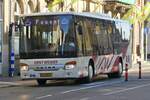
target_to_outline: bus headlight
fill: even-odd
[[[65,69],[67,70],[72,69],[76,67],[76,61],[69,61],[71,62],[67,62],[65,65]]]
[[[26,64],[20,64],[20,70],[23,71],[28,71],[29,70],[29,66]]]
[[[75,68],[75,65],[65,65],[65,69],[67,70]]]

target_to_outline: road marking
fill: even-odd
[[[91,83],[88,85],[88,84],[85,84],[85,87],[82,87],[82,88],[72,89],[72,90],[63,91],[63,92],[61,92],[60,94],[66,94],[71,92],[76,92],[76,91],[85,90],[85,89],[95,88],[95,87],[100,87],[100,86],[108,86],[108,85],[118,84],[118,83],[121,83],[124,82],[124,80],[119,80],[119,81],[118,80],[114,82],[105,81],[105,82],[95,82],[96,83],[96,85],[94,83]],[[50,94],[48,95],[37,97],[36,100],[43,99],[48,97],[50,97],[54,95],[50,95]],[[84,86],[84,85],[81,85],[81,86]],[[90,86],[90,85],[92,85]],[[99,84],[98,83],[99,83]],[[86,99],[87,99],[87,98]]]
[[[90,86],[95,85],[104,84],[106,82],[93,82],[93,83],[81,84],[81,86]]]
[[[89,98],[87,97],[86,98],[82,98],[79,100],[89,100]]]
[[[129,88],[123,89],[124,90],[115,91],[104,94],[105,96],[112,95],[119,93],[121,93],[132,90],[144,87],[150,86],[150,84],[144,84],[146,85],[142,85]]]
[[[0,81],[0,84],[5,85],[3,84],[7,85],[5,84],[10,85],[21,85],[21,84],[13,82],[8,82]]]
[[[61,92],[61,94],[64,94],[72,92],[81,91],[79,90],[84,90],[88,89],[102,86],[106,86],[120,83],[125,82],[123,81],[118,81],[114,82],[110,82],[111,83],[102,82],[101,84],[90,86],[86,87],[88,86],[85,87],[74,89],[69,90]],[[108,82],[110,81],[106,81]]]
[[[42,99],[53,96],[49,94],[50,95],[41,96],[36,98],[36,100]]]

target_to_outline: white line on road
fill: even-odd
[[[62,92],[60,93],[62,94],[71,93],[69,92],[74,92],[87,89],[98,87],[103,86],[114,85],[112,84],[122,83],[124,81],[115,81],[117,82],[113,82],[109,83],[111,82],[107,83],[103,82],[100,84],[91,86],[81,87],[83,88],[74,89]]]
[[[89,98],[87,97],[86,98],[82,98],[79,100],[89,100]]]
[[[60,94],[64,94],[72,92],[74,92],[87,89],[98,87],[102,86],[106,86],[120,83],[124,82],[124,80],[118,80],[120,81],[110,82],[109,81],[103,82],[95,82],[95,85],[94,83],[81,85],[81,86],[85,86],[85,87],[74,89],[69,90],[61,92],[60,93]],[[54,95],[52,95],[48,94],[50,95],[41,96],[36,98],[36,100],[42,99],[53,96]],[[87,99],[87,98],[86,97],[86,99]]]
[[[90,86],[95,85],[104,84],[106,82],[95,82],[91,83],[83,84],[80,85],[86,86]]]
[[[21,84],[13,82],[8,82],[0,81],[0,84],[4,85],[2,84],[13,85],[21,85]]]
[[[119,93],[121,93],[132,90],[145,87],[150,86],[150,84],[144,84],[146,85],[142,85],[129,88],[123,89],[124,90],[115,91],[104,94],[105,96],[112,95]]]
[[[41,96],[36,98],[36,100],[42,99],[53,96],[49,94],[50,95]]]

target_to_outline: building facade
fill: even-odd
[[[113,17],[114,18],[119,18],[119,20],[135,2],[137,0],[64,0],[64,2],[62,3],[60,3],[54,6],[49,10],[48,9],[48,4],[47,6],[48,1],[53,1],[51,0],[6,0],[2,1],[2,0],[0,1],[0,14],[5,14],[4,15],[4,19],[0,16],[0,52],[2,56],[1,56],[0,61],[1,65],[0,68],[0,74],[6,76],[8,75],[8,71],[10,64],[10,39],[13,37],[10,37],[9,32],[9,30],[10,24],[15,22],[20,14],[27,14],[39,12],[50,12],[48,11],[55,12],[62,12],[62,11],[66,12],[70,11],[81,12],[89,12],[102,13],[106,13]],[[15,61],[15,67],[17,68],[19,67],[18,63],[18,59],[19,59],[17,55],[19,55],[19,35],[14,33],[13,42],[14,46],[13,46],[15,53],[16,56]],[[1,23],[3,23],[4,21],[4,28],[1,28],[2,27]],[[4,12],[5,13],[1,13],[3,11],[2,8],[4,8]],[[1,3],[3,6],[5,7],[1,7]],[[3,41],[2,39],[3,36]]]
[[[150,58],[150,12],[145,22],[144,36],[144,50],[145,56],[145,60],[149,60]],[[145,0],[145,5],[148,1],[150,4],[150,0]]]
[[[2,43],[3,29],[3,0],[0,0],[0,73],[2,73]]]
[[[9,72],[10,62],[10,45],[13,44],[15,45],[13,47],[15,51],[15,55],[17,55],[19,54],[19,42],[18,33],[17,35],[13,33],[14,34],[12,38],[10,35],[10,24],[15,22],[20,14],[27,14],[31,13],[40,12],[44,10],[45,7],[46,9],[46,2],[43,0],[0,0],[0,71],[0,75],[7,76],[8,76]],[[16,59],[18,59],[18,57],[16,56],[15,70],[15,72],[18,67],[18,63]],[[13,43],[10,43],[11,38],[12,39],[14,40]],[[1,23],[2,23],[4,24],[1,25]],[[1,28],[2,27],[4,28]]]

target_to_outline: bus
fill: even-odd
[[[102,74],[107,74],[109,78],[121,77],[123,70],[125,66],[130,67],[132,62],[131,58],[132,49],[131,51],[132,45],[132,37],[130,24],[126,21],[121,20],[112,18],[105,14],[98,14],[82,12],[83,13],[69,12],[63,12],[59,13],[38,13],[27,15],[21,15],[19,19],[19,31],[20,37],[19,43],[20,69],[21,79],[32,79],[37,80],[38,85],[45,85],[48,80],[71,79],[76,79],[87,82],[91,82],[93,77]]]

